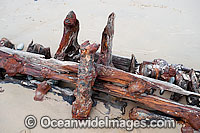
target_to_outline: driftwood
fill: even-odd
[[[119,97],[139,102],[153,109],[157,110],[175,117],[179,117],[185,122],[190,124],[194,129],[198,130],[200,127],[200,109],[190,106],[186,106],[166,99],[151,95],[145,95],[144,92],[149,92],[152,88],[157,89],[164,89],[170,91],[176,90],[180,93],[184,95],[195,95],[199,96],[199,94],[191,92],[186,91],[179,87],[175,85],[165,82],[138,75],[133,74],[122,71],[112,67],[106,66],[99,64],[95,64],[97,73],[97,79],[92,89],[103,92]],[[0,68],[4,69],[9,76],[14,76],[17,74],[21,74],[30,75],[34,77],[40,77],[45,79],[62,80],[60,81],[70,82],[76,85],[77,83],[78,63],[67,61],[61,61],[54,59],[44,59],[44,56],[26,52],[18,51],[3,47],[0,47]]]

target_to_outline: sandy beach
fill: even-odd
[[[198,0],[137,0],[121,0],[117,1],[113,0],[32,0],[5,0],[0,2],[0,38],[5,37],[15,44],[25,43],[25,49],[31,41],[50,47],[52,56],[53,56],[59,45],[63,32],[63,21],[69,11],[74,10],[80,23],[80,29],[78,39],[79,45],[87,40],[93,42],[100,43],[102,31],[106,24],[108,15],[112,12],[116,13],[115,26],[115,33],[113,43],[113,54],[130,57],[133,52],[139,63],[145,60],[150,61],[156,58],[160,58],[164,59],[170,63],[182,64],[186,67],[200,70],[200,51],[200,26],[199,7],[200,1]],[[5,91],[0,94],[0,133],[35,133],[48,132],[46,133],[57,132],[61,133],[70,132],[128,132],[124,129],[49,129],[44,129],[39,126],[33,129],[27,129],[24,125],[24,120],[26,116],[31,114],[39,118],[46,115],[56,119],[71,119],[71,105],[63,100],[61,97],[49,92],[43,102],[37,102],[33,100],[35,91],[23,87],[15,84],[0,84]],[[124,116],[120,115],[120,110],[112,107],[109,115],[105,113],[107,110],[101,101],[92,109],[91,118],[98,116],[102,118],[105,116],[112,118],[122,117],[127,119],[129,110],[131,109],[133,103],[129,103]],[[148,133],[152,132],[159,133],[180,132],[181,125],[177,125],[176,129],[134,129],[132,133]]]

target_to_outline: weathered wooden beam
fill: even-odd
[[[190,106],[185,105],[177,103],[167,99],[152,95],[130,95],[130,93],[124,92],[121,91],[120,88],[118,88],[114,86],[110,87],[109,85],[102,87],[101,87],[99,83],[98,85],[94,84],[96,85],[92,88],[95,90],[107,93],[111,95],[135,101],[143,104],[148,107],[153,109],[164,113],[171,116],[179,118],[184,122],[189,125],[196,130],[199,130],[200,128],[200,109],[196,107]]]
[[[70,11],[66,17],[64,21],[64,27],[63,36],[58,49],[55,54],[54,58],[60,60],[76,60],[75,56],[79,54],[79,47],[80,47],[77,40],[79,29],[79,22],[76,18],[76,14],[72,11]]]
[[[112,61],[112,45],[114,33],[114,24],[115,14],[113,13],[111,13],[108,18],[107,24],[102,34],[101,47],[101,51],[99,55],[99,58],[97,62],[98,64],[102,64],[108,66],[113,66]]]
[[[135,107],[137,108],[132,108],[129,113],[129,118],[133,120],[145,120],[146,122],[146,124],[151,124],[151,122],[153,122],[160,121],[160,120],[168,122],[168,124],[170,128],[174,128],[176,126],[176,122],[175,119],[177,118],[173,118],[163,115],[157,114],[154,112],[140,108]],[[184,125],[181,129],[181,132],[184,133],[193,133],[194,131],[194,130],[189,124],[182,121],[178,119],[178,123],[180,123]]]
[[[141,108],[136,107],[132,108],[129,112],[129,118],[133,120],[145,120],[149,121],[154,120],[174,120],[174,119],[167,116],[162,115],[153,113],[153,112],[148,111],[150,110],[146,110]]]
[[[98,50],[99,46],[100,45],[94,44],[90,44],[89,41],[87,41],[83,43],[80,48],[81,52],[80,61],[78,68],[78,75],[77,88],[74,93],[74,94],[76,98],[75,102],[73,102],[72,109],[72,118],[79,119],[87,119],[90,113],[92,106],[93,103],[91,98],[92,94],[92,87],[97,76],[94,65],[94,55],[97,50]]]
[[[96,64],[97,79],[92,89],[99,91],[107,93],[111,95],[114,95],[118,97],[128,99],[142,103],[146,106],[151,108],[176,117],[180,117],[185,122],[190,124],[196,130],[200,128],[200,109],[190,106],[186,106],[166,99],[151,95],[145,95],[144,91],[145,93],[153,89],[162,89],[167,90],[172,92],[176,91],[178,93],[185,95],[195,95],[199,97],[199,94],[192,92],[188,92],[177,86],[169,83],[157,80],[139,75],[131,74],[115,68],[98,64]],[[76,85],[77,83],[78,63],[67,61],[61,61],[54,59],[44,59],[44,56],[26,52],[9,49],[10,48],[0,47],[0,68],[5,69],[7,74],[14,77],[17,73],[22,74],[30,75],[36,77],[41,77],[47,79],[60,80],[73,83]]]
[[[61,61],[54,59],[44,59],[44,56],[26,52],[14,50],[8,48],[2,47],[0,47],[0,54],[1,58],[0,67],[6,70],[6,72],[9,76],[13,76],[17,74],[17,73],[31,75],[35,77],[41,77],[49,79],[59,80],[66,81],[76,84],[78,69],[78,63],[74,62],[66,61]],[[156,89],[165,90],[182,94],[186,96],[193,95],[199,97],[200,97],[200,94],[183,90],[182,88],[164,81],[157,80],[140,75],[133,74],[129,73],[123,71],[112,67],[106,66],[100,64],[96,64],[96,68],[98,75],[97,79],[102,80],[106,83],[107,82],[111,82],[119,84],[119,87],[123,86],[125,90],[126,89],[130,90],[131,92],[140,94],[146,91],[150,91],[150,89]],[[138,85],[142,89],[138,89],[136,85],[134,88],[134,83],[138,83],[136,82],[142,83],[142,86]]]

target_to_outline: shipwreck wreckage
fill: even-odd
[[[74,12],[69,12],[64,21],[64,27],[63,36],[58,49],[55,54],[54,58],[51,58],[50,48],[45,48],[41,45],[32,43],[28,47],[26,52],[17,50],[15,50],[15,45],[11,43],[8,39],[2,38],[0,45],[0,73],[1,83],[10,82],[20,84],[27,87],[36,88],[34,100],[41,101],[47,92],[51,91],[60,95],[72,105],[72,117],[76,119],[87,119],[95,100],[108,101],[113,104],[119,105],[123,114],[127,103],[122,100],[125,99],[139,103],[148,108],[149,109],[133,108],[129,113],[130,119],[158,118],[160,118],[160,116],[154,112],[159,112],[163,118],[168,117],[176,120],[183,125],[182,132],[192,132],[200,129],[200,98],[199,89],[200,72],[192,69],[186,69],[183,65],[169,64],[164,60],[160,59],[155,59],[154,61],[150,62],[145,61],[141,63],[137,63],[135,56],[132,54],[131,59],[114,55],[112,55],[112,42],[114,34],[114,22],[115,16],[114,12],[109,15],[107,23],[102,34],[102,38],[101,45],[95,43],[91,44],[87,41],[80,45],[78,43],[79,22]],[[154,94],[155,91],[159,91],[161,96],[165,91],[172,92],[170,100]],[[187,105],[178,103],[181,97],[186,97]],[[60,86],[63,82],[68,84],[68,86]],[[139,114],[146,114],[142,117],[137,115]],[[96,52],[100,46],[100,53]],[[101,94],[108,98],[102,98]]]

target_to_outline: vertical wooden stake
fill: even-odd
[[[74,93],[76,99],[72,106],[72,118],[79,119],[87,119],[91,110],[92,104],[93,103],[91,98],[92,92],[92,90],[91,89],[94,84],[95,79],[97,74],[96,73],[94,65],[94,57],[95,53],[99,47],[99,45],[95,44],[90,44],[89,41],[87,41],[83,43],[80,48],[81,52],[80,62],[78,68],[78,75],[77,88]]]
[[[114,33],[114,24],[115,14],[113,13],[111,13],[108,18],[107,24],[102,34],[101,49],[100,55],[99,59],[97,63],[102,64],[108,66],[113,66],[112,61],[112,44]]]
[[[73,57],[79,54],[79,47],[80,47],[77,41],[77,38],[79,30],[79,22],[76,18],[76,14],[72,11],[70,11],[66,17],[64,21],[64,29],[63,36],[58,49],[56,53],[54,58],[56,59],[63,60],[67,60],[74,61],[74,59]]]
[[[130,74],[131,73],[135,73],[135,71],[136,59],[133,53],[131,56],[131,61],[129,69]]]

